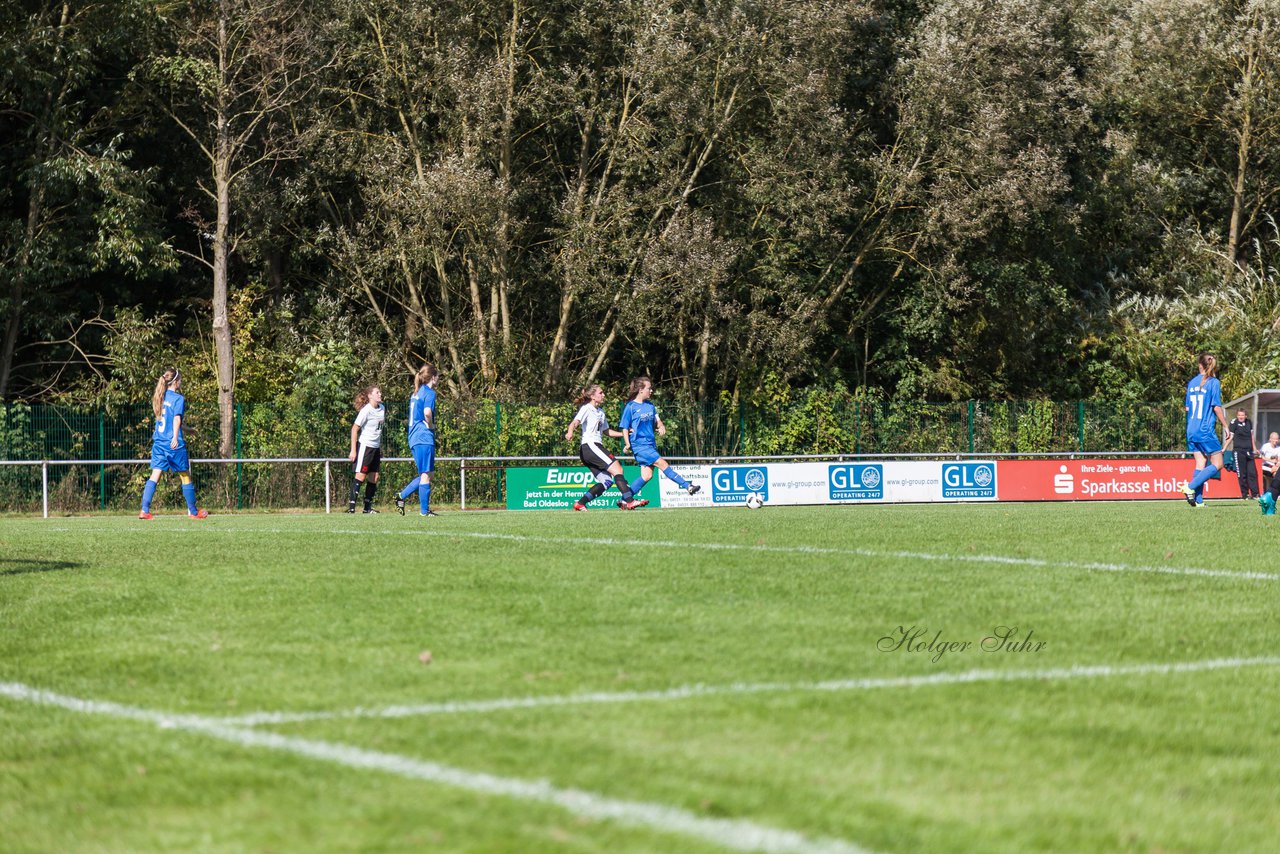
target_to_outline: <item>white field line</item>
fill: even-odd
[[[704,817],[684,810],[659,804],[616,799],[582,790],[556,787],[544,780],[523,780],[461,769],[400,755],[367,750],[344,744],[303,739],[230,726],[220,720],[190,715],[175,715],[103,701],[87,700],[48,692],[18,683],[0,683],[0,697],[64,709],[80,713],[107,716],[152,724],[161,728],[195,733],[245,747],[266,749],[334,763],[351,768],[388,773],[396,776],[450,786],[485,796],[499,796],[561,808],[574,815],[696,838],[732,850],[778,854],[870,854],[866,849],[840,839],[811,838],[797,832],[768,827],[745,820]]]
[[[1004,565],[1046,569],[1057,568],[1086,571],[1147,573],[1269,581],[1280,581],[1280,574],[1254,571],[1091,562],[1077,562],[983,554],[955,554],[894,550],[808,546],[779,546],[594,537],[542,536],[469,531],[415,529],[401,531],[345,529],[286,529],[278,528],[224,529],[199,523],[192,523],[181,528],[164,528],[168,533],[180,530],[184,536],[189,533],[299,535],[334,534],[364,536],[406,535],[528,543],[617,547],[656,547],[673,549],[796,555],[835,556]],[[144,527],[123,529],[123,533],[150,533],[156,530],[150,522]],[[85,533],[85,529],[57,528],[53,531]]]
[[[1262,666],[1280,666],[1280,657],[1218,659],[1177,663],[1153,663],[1115,666],[1101,665],[1035,670],[1002,670],[982,669],[911,676],[782,683],[736,683],[718,686],[698,684],[663,690],[628,692],[604,692],[444,702],[313,712],[263,712],[221,719],[224,723],[240,726],[270,725],[344,718],[395,718],[447,714],[485,713],[508,710],[580,705],[675,701],[700,697],[773,693],[838,692],[893,688],[909,688],[972,683],[1041,680],[1045,681],[1157,674],[1171,674]]]

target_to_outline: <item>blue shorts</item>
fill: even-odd
[[[1195,441],[1188,439],[1188,449],[1194,452],[1199,452],[1206,456],[1210,456],[1223,450],[1223,446],[1220,441],[1215,435],[1210,437],[1202,437],[1200,441]]]
[[[654,445],[636,445],[632,444],[632,452],[637,463],[642,466],[653,466],[663,456]]]
[[[162,471],[185,472],[189,470],[190,466],[187,447],[184,443],[174,450],[166,443],[153,443],[151,462],[151,468]]]
[[[434,472],[435,446],[433,444],[411,446],[412,454],[419,474]]]

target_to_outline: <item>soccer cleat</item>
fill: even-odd
[[[397,510],[401,516],[404,516],[406,511],[406,500],[402,497],[397,497],[395,500],[395,505]]]
[[[349,502],[347,506],[346,513],[350,514],[354,514],[356,511],[356,506],[355,502]]]
[[[140,511],[138,518],[141,520],[153,520],[153,514],[147,511]]]
[[[1185,482],[1181,485],[1180,490],[1188,504],[1194,507],[1196,505],[1195,490],[1188,485],[1190,484]]]
[[[204,509],[199,509],[196,513],[192,514],[188,514],[188,518],[195,519],[204,519],[208,517],[208,511]]]
[[[616,506],[620,509],[624,509],[628,510],[632,509],[630,502],[620,499],[616,502]]]
[[[586,511],[587,507],[580,501],[575,501],[572,508],[576,511]]]
[[[633,502],[634,509],[636,509],[647,506],[650,503],[648,499],[638,499]]]
[[[628,502],[619,502],[620,506],[627,510],[634,510],[648,503],[647,500],[638,500],[634,499]]]
[[[1196,509],[1202,509],[1206,504],[1202,501],[1198,502],[1194,502],[1193,505]]]
[[[371,507],[365,507],[362,512],[365,514],[377,514],[380,512],[376,509]]]
[[[420,516],[427,517],[438,517],[439,514],[429,509],[426,513],[420,513]]]
[[[693,495],[698,494],[701,490],[700,485],[694,484],[689,484],[686,491],[689,495]]]

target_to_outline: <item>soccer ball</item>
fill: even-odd
[[[764,498],[760,492],[750,492],[745,499],[745,506],[750,509],[760,509],[765,503]]]

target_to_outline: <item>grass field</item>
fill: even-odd
[[[1059,505],[878,506],[573,513],[451,512],[438,518],[295,515],[214,516],[210,518],[0,518],[0,849],[6,852],[123,851],[939,851],[1273,851],[1280,836],[1280,567],[1274,559],[1280,528],[1248,502],[1219,502],[1195,512],[1179,502]]]

